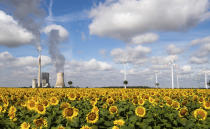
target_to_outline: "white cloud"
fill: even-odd
[[[208,58],[206,57],[198,57],[194,56],[190,58],[190,62],[193,64],[203,64],[208,63]]]
[[[145,59],[147,56],[151,51],[151,49],[150,48],[139,45],[138,46],[132,47],[127,47],[124,49],[118,48],[114,49],[111,51],[111,55],[116,63],[124,63],[126,62],[134,64],[139,64],[143,63],[148,59]]]
[[[157,65],[168,65],[170,61],[173,61],[171,60],[176,61],[178,60],[178,56],[176,55],[170,55],[168,56],[163,57],[161,56],[154,56],[150,58],[152,59],[150,59],[152,64]]]
[[[1,75],[0,81],[1,87],[2,85],[7,86],[30,86],[31,84],[31,80],[35,78],[37,78],[38,66],[38,59],[39,58],[30,56],[20,57],[16,57],[14,56],[10,53],[6,51],[7,52],[1,52],[0,55],[0,77]],[[47,65],[48,65],[52,62],[51,61],[50,57],[46,56],[42,56],[42,69],[45,69]]]
[[[71,62],[67,62],[65,66],[65,69],[69,69],[67,68],[72,69],[73,67],[73,70],[78,72],[82,71],[86,71],[87,73],[87,71],[91,72],[92,70],[92,72],[99,71],[105,71],[113,69],[111,68],[113,67],[109,64],[105,62],[99,61],[97,61],[97,60],[93,58],[93,59],[88,60],[90,61],[80,61],[72,60]]]
[[[68,34],[68,32],[64,27],[60,25],[52,24],[53,25],[49,25],[45,27],[42,31],[47,34],[49,35],[52,30],[58,30],[58,33],[60,37],[59,37],[61,41],[64,41],[68,39],[69,32]]]
[[[90,11],[89,16],[92,20],[92,22],[89,26],[90,34],[115,38],[120,39],[127,42],[134,37],[141,34],[154,31],[182,31],[190,28],[196,25],[200,22],[206,19],[209,13],[208,11],[209,5],[208,0],[149,0],[117,0],[109,2],[101,3]]]
[[[0,10],[0,45],[3,45],[9,47],[16,47],[22,45],[28,44],[32,42],[33,39],[34,41],[34,35],[30,32],[18,24],[18,22],[13,19],[13,17],[5,13],[4,11]]]
[[[173,44],[171,44],[167,46],[167,50],[166,48],[168,54],[170,55],[174,55],[179,54],[183,52],[183,49],[177,47]]]
[[[195,54],[194,52],[192,59],[191,59],[192,61],[190,62],[196,62],[194,63],[199,62],[206,62],[205,60],[207,59],[204,59],[209,57],[210,49],[210,36],[207,36],[207,37],[196,39],[190,42],[189,45],[192,47],[196,46],[197,50],[196,48]],[[202,58],[200,59],[195,59],[197,58]]]
[[[130,42],[136,44],[151,43],[157,41],[159,37],[157,34],[151,33],[147,33],[145,34],[136,36],[132,38]]]
[[[185,73],[187,73],[191,72],[191,66],[189,65],[185,65],[182,67],[182,71]]]
[[[190,44],[191,46],[196,45],[203,44],[210,43],[210,36],[207,36],[207,37],[196,39],[190,42]]]

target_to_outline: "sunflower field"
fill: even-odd
[[[29,88],[0,88],[0,128],[3,129],[68,129],[154,129],[162,129],[166,128],[181,129],[210,129],[210,90],[202,89],[135,89],[89,88],[49,88],[44,89],[40,88],[33,89]]]

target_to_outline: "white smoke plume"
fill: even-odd
[[[43,32],[48,35],[48,43],[49,53],[51,57],[52,61],[54,64],[56,68],[56,72],[64,72],[65,57],[63,56],[58,47],[59,44],[68,40],[68,32],[65,28],[60,25],[53,24],[50,19],[51,19],[53,15],[52,8],[53,4],[53,0],[50,0],[49,9],[48,7],[49,15],[47,18],[48,22],[49,25],[44,28]]]
[[[38,51],[41,51],[40,38],[40,33],[41,27],[44,21],[45,12],[41,5],[42,0],[5,0],[0,0],[0,2],[3,6],[7,7],[8,11],[10,11],[13,15],[13,16],[18,22],[21,26],[25,28],[33,34],[35,38],[34,39],[32,42],[34,43]]]

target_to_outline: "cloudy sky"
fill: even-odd
[[[177,86],[175,77],[179,76],[180,87],[193,88],[204,88],[204,71],[210,70],[209,60],[210,58],[210,0],[20,0],[0,0],[0,86],[11,87],[30,86],[32,79],[37,78],[38,66],[38,57],[40,50],[42,54],[42,71],[50,73],[51,86],[55,84],[56,76],[56,72],[65,72],[65,81],[73,80],[73,85],[82,87],[121,86],[124,79],[124,66],[126,67],[127,79],[130,86],[146,85],[154,88],[155,78],[155,73],[158,73],[158,81],[162,88],[171,88],[171,71],[169,62],[173,60],[175,64],[174,69],[175,88]],[[208,77],[210,80],[210,73]]]

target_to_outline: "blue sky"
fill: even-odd
[[[209,20],[210,16],[209,7],[210,4],[208,0],[193,1],[187,0],[180,1],[178,0],[172,0],[171,3],[166,0],[107,0],[62,0],[42,1],[37,3],[37,5],[30,5],[30,1],[24,2],[31,8],[20,9],[20,14],[16,14],[15,9],[21,8],[23,4],[16,4],[14,0],[10,3],[3,0],[0,4],[0,14],[3,18],[0,21],[1,26],[6,26],[0,28],[0,34],[4,34],[0,38],[0,59],[6,63],[0,63],[0,71],[9,79],[5,81],[5,78],[0,79],[0,85],[5,86],[10,86],[31,85],[31,80],[37,77],[37,60],[38,52],[35,45],[34,31],[27,24],[28,21],[20,20],[21,13],[28,10],[37,17],[32,18],[35,22],[42,21],[40,25],[36,30],[41,32],[41,41],[42,53],[45,57],[43,60],[43,71],[50,72],[52,85],[55,84],[57,67],[53,66],[60,60],[53,59],[49,51],[51,43],[49,40],[51,31],[57,29],[59,34],[58,38],[62,39],[63,34],[68,34],[67,39],[58,41],[56,48],[65,58],[64,70],[65,74],[65,81],[72,79],[75,85],[95,87],[115,85],[119,86],[122,85],[124,71],[123,64],[127,61],[127,78],[130,85],[145,85],[154,86],[154,73],[159,71],[160,81],[160,87],[171,87],[169,61],[173,60],[176,64],[175,73],[175,80],[178,73],[182,78],[182,87],[192,87],[193,84],[196,87],[204,87],[204,75],[203,71],[209,70],[210,44],[210,24]],[[9,29],[14,30],[18,29],[26,31],[18,31],[28,35],[22,38],[13,36],[15,31],[6,33]],[[45,15],[41,16],[32,9],[37,10],[43,10]],[[45,30],[48,26],[51,26],[50,32]],[[52,16],[49,16],[49,10],[52,10]],[[53,5],[50,9],[50,1]],[[197,43],[192,45],[193,41]],[[58,25],[56,27],[50,25]],[[122,59],[126,59],[123,63]],[[13,71],[17,71],[15,75]],[[29,17],[25,16],[26,20]],[[16,82],[23,82],[19,84]]]

